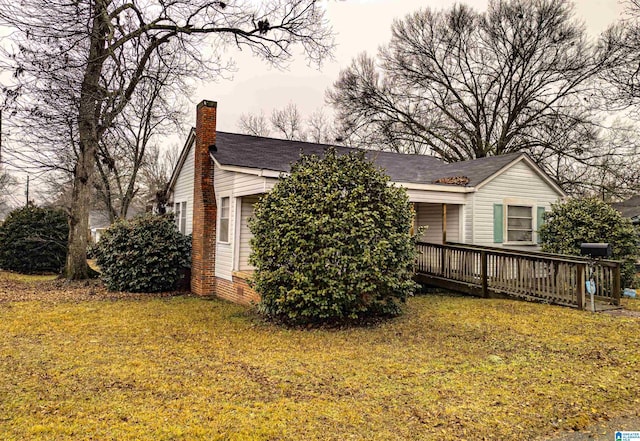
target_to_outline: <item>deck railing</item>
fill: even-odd
[[[419,242],[417,246],[418,254],[416,269],[418,279],[433,285],[483,296],[505,295],[569,306],[574,306],[583,309],[589,296],[585,286],[591,272],[596,288],[595,299],[616,305],[620,304],[621,287],[620,282],[620,262],[609,260],[599,260],[590,265],[589,259],[580,257],[461,244],[438,244]]]

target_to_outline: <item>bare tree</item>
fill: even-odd
[[[269,123],[263,113],[257,114],[247,113],[241,115],[238,122],[238,127],[241,132],[247,134],[255,136],[268,137],[270,133]]]
[[[238,121],[238,128],[243,133],[258,136],[269,136],[272,128],[276,133],[276,135],[288,140],[307,141],[318,143],[334,144],[339,141],[331,124],[328,118],[320,108],[304,119],[295,104],[290,103],[282,109],[273,109],[269,123],[265,118],[263,113],[257,114],[247,113],[242,115]]]
[[[166,212],[167,196],[167,189],[171,175],[176,165],[179,158],[180,151],[177,145],[170,146],[162,151],[157,144],[153,144],[149,148],[146,160],[142,168],[142,183],[146,200],[153,200],[152,209],[154,212],[162,214]]]
[[[178,63],[166,63],[167,58],[174,55],[167,54],[162,60],[158,59],[147,71],[144,78],[139,84],[128,105],[118,117],[112,128],[107,130],[99,146],[96,164],[99,178],[95,180],[96,195],[109,215],[109,219],[113,222],[116,218],[126,218],[130,207],[136,197],[148,195],[139,195],[141,189],[139,175],[150,161],[158,161],[157,149],[150,153],[157,157],[148,157],[148,147],[161,136],[174,133],[185,119],[184,100],[178,93],[183,92],[187,94],[190,90],[180,77],[181,69],[173,67]],[[144,200],[141,205],[146,205]]]
[[[155,3],[118,0],[91,0],[84,2],[69,2],[62,0],[28,0],[18,3],[8,0],[0,0],[0,24],[13,28],[12,45],[4,60],[13,73],[14,83],[2,89],[8,104],[14,104],[14,110],[23,112],[21,120],[45,120],[50,124],[40,130],[47,132],[45,139],[66,138],[66,144],[73,168],[73,193],[70,220],[69,253],[65,272],[68,278],[87,278],[89,273],[86,258],[88,215],[97,157],[104,136],[127,107],[154,57],[162,57],[161,47],[166,53],[177,54],[180,65],[187,71],[214,76],[222,75],[230,66],[221,63],[223,50],[230,45],[246,48],[271,64],[280,64],[290,59],[293,46],[301,43],[307,56],[314,62],[321,62],[332,49],[333,41],[321,8],[315,0],[272,0],[268,2],[249,3],[197,0],[177,0]],[[202,46],[207,35],[213,54],[206,56]],[[55,112],[63,105],[75,110],[72,114]],[[66,131],[58,130],[67,123]]]
[[[0,216],[8,207],[10,203],[8,195],[11,193],[16,182],[15,178],[10,174],[3,170],[1,163],[0,166]]]
[[[450,162],[526,150],[537,158],[565,157],[585,162],[598,153],[581,151],[592,139],[581,139],[579,135],[593,135],[588,127],[593,121],[590,107],[585,105],[584,97],[592,94],[594,77],[605,63],[604,57],[595,57],[595,47],[587,41],[583,26],[574,19],[571,4],[562,0],[490,1],[487,12],[480,13],[463,4],[445,11],[421,10],[393,22],[391,43],[380,49],[377,60],[365,54],[359,56],[342,72],[327,96],[336,109],[338,124],[351,143],[414,153],[430,153]],[[572,142],[556,143],[570,130]]]
[[[609,64],[602,74],[602,79],[609,85],[601,90],[606,97],[610,107],[626,109],[637,105],[640,101],[640,0],[629,0],[625,2],[627,7],[623,19],[608,28],[602,35],[602,48],[613,55]],[[636,117],[638,112],[634,112]]]
[[[271,114],[270,121],[272,126],[277,133],[279,135],[288,140],[305,140],[306,136],[302,129],[302,121],[300,113],[296,105],[292,103],[290,103],[282,109],[274,109]]]
[[[308,139],[313,142],[318,143],[332,144],[337,142],[337,137],[334,133],[330,122],[328,118],[322,110],[323,109],[317,109],[306,119],[307,127],[306,133],[308,134]]]

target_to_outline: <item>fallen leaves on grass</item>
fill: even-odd
[[[141,299],[152,297],[168,297],[185,293],[175,292],[144,294],[135,294],[123,292],[116,292],[108,291],[99,280],[69,281],[65,279],[61,279],[54,275],[26,275],[4,271],[0,271],[0,303],[6,302],[27,301],[61,302],[94,300]]]
[[[597,421],[625,414],[638,405],[640,393],[638,321],[550,306],[512,301],[426,295],[409,300],[405,316],[370,328],[296,330],[277,327],[254,319],[243,306],[189,297],[147,298],[136,301],[99,301],[15,302],[0,302],[0,431],[6,439],[195,440],[388,440],[399,439],[478,440],[533,439],[560,430],[577,430]]]

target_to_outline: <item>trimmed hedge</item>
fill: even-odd
[[[262,297],[257,309],[270,318],[290,324],[317,324],[356,321],[381,316],[394,316],[401,312],[400,304],[414,291],[413,272],[416,251],[414,241],[410,235],[413,213],[405,189],[389,185],[389,178],[366,159],[363,152],[338,155],[335,149],[328,149],[323,157],[303,155],[300,160],[292,165],[290,175],[280,179],[273,189],[256,204],[254,214],[249,223],[253,235],[250,261],[256,268],[252,284]]]
[[[69,231],[67,215],[61,210],[29,206],[12,211],[0,226],[0,268],[27,274],[49,272],[60,273],[64,267],[67,254],[67,244]]]
[[[140,292],[159,292],[174,290],[190,264],[191,238],[180,233],[176,228],[171,215],[144,214],[131,220],[121,220],[111,225],[104,233],[94,250],[97,262],[101,271],[101,277],[108,289],[115,291]]]

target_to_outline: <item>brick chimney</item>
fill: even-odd
[[[194,187],[193,210],[191,287],[192,292],[198,295],[209,296],[215,294],[216,286],[215,269],[217,207],[214,187],[213,164],[209,153],[210,147],[216,144],[216,122],[217,102],[204,100],[197,105],[195,150],[194,165]]]

